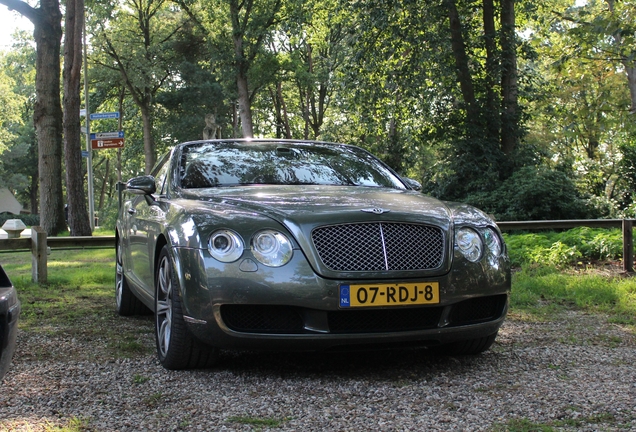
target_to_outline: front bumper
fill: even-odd
[[[440,302],[434,305],[361,308],[341,308],[339,304],[339,287],[353,281],[328,279],[318,276],[308,264],[301,252],[296,254],[289,264],[281,268],[273,269],[264,267],[251,260],[250,266],[245,262],[249,257],[230,264],[222,264],[209,257],[205,250],[176,248],[175,263],[185,305],[186,322],[194,335],[205,343],[221,348],[240,349],[310,350],[349,349],[365,346],[419,345],[432,346],[488,336],[497,332],[507,314],[510,285],[510,273],[507,258],[503,257],[497,262],[468,263],[456,261],[451,272],[440,275],[424,275],[417,280],[439,282]],[[400,279],[383,281],[408,282]]]
[[[0,380],[3,378],[9,367],[16,347],[17,328],[17,324],[21,308],[17,297],[17,293],[3,269],[0,265]]]

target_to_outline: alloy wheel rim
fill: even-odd
[[[116,303],[118,310],[121,306],[123,287],[123,269],[121,255],[121,246],[118,242],[116,250]]]
[[[156,325],[158,346],[162,357],[165,357],[169,349],[172,323],[172,289],[171,266],[168,257],[164,256],[161,261],[159,269],[156,305]]]

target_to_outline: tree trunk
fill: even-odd
[[[140,105],[140,109],[142,116],[145,163],[145,173],[149,175],[156,162],[155,150],[155,146],[153,134],[153,122],[151,114],[150,103],[146,102]]]
[[[468,65],[468,56],[466,52],[466,48],[463,37],[459,15],[456,5],[455,0],[446,0],[448,10],[451,36],[451,44],[455,60],[457,77],[459,82],[462,95],[467,111],[469,120],[476,120],[478,113],[475,97],[472,79]]]
[[[237,84],[238,96],[239,114],[243,137],[248,138],[253,137],[253,126],[251,108],[251,104],[249,94],[247,74],[239,64],[237,67]]]
[[[33,215],[38,213],[38,197],[39,193],[38,188],[38,175],[31,177],[31,185],[29,189],[30,205],[30,211]]]
[[[494,13],[494,4],[493,0],[483,0],[483,24],[485,41],[486,57],[486,75],[485,79],[486,83],[486,106],[485,119],[489,137],[489,142],[498,143],[500,138],[499,132],[500,126],[500,118],[499,105],[497,99],[496,85],[498,73],[497,62],[496,35]]]
[[[91,236],[91,228],[87,208],[83,180],[83,172],[81,152],[80,105],[80,88],[82,64],[82,39],[84,15],[84,0],[66,0],[66,10],[64,44],[64,70],[63,74],[64,86],[64,118],[63,122],[64,132],[64,156],[66,167],[66,177],[68,208],[68,222],[71,236]]]
[[[34,35],[36,43],[36,100],[34,112],[34,122],[38,141],[39,161],[38,165],[40,188],[40,224],[50,237],[67,230],[64,218],[61,162],[62,158],[62,126],[63,118],[60,97],[60,55],[62,31],[61,22],[62,17],[58,0],[41,0],[40,19],[34,22]]]
[[[506,156],[510,156],[516,148],[519,137],[519,127],[517,70],[516,53],[514,0],[501,0],[501,18],[502,82],[501,86],[502,96],[501,144],[501,149]]]
[[[250,139],[253,135],[253,126],[247,74],[249,67],[249,62],[245,55],[243,44],[244,44],[244,27],[249,19],[249,15],[251,10],[252,2],[243,3],[239,4],[238,0],[230,0],[230,12],[233,31],[232,35],[234,46],[236,78],[238,98],[239,114],[243,136]],[[242,7],[246,8],[242,26],[239,19],[240,11]]]
[[[630,92],[630,98],[631,102],[630,111],[631,114],[636,114],[636,61],[627,62],[627,59],[624,63],[628,79],[628,84]],[[635,57],[636,56],[636,52],[634,52]]]
[[[60,5],[58,0],[41,0],[39,9],[34,8],[20,0],[0,0],[0,3],[28,18],[34,25],[34,37],[36,44],[36,102],[34,108],[34,122],[38,144],[38,160],[40,203],[40,224],[49,235],[55,235],[67,229],[64,217],[61,166],[62,140],[62,113],[60,97],[60,49],[62,33]]]
[[[106,188],[109,182],[110,172],[110,159],[106,158],[105,174],[103,177],[102,185],[100,193],[100,197],[98,207],[98,211],[101,211],[103,208],[106,192]]]

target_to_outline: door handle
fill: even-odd
[[[128,211],[128,213],[132,215],[136,214],[137,210],[133,208],[129,208]]]

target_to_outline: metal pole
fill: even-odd
[[[93,172],[92,159],[92,153],[90,135],[90,115],[89,102],[88,79],[87,53],[86,34],[86,20],[84,15],[83,31],[84,69],[84,82],[85,104],[86,115],[85,119],[86,123],[86,149],[88,153],[87,162],[87,171],[88,183],[87,187],[88,191],[89,216],[90,222],[91,232],[93,232],[95,227],[94,208]]]

